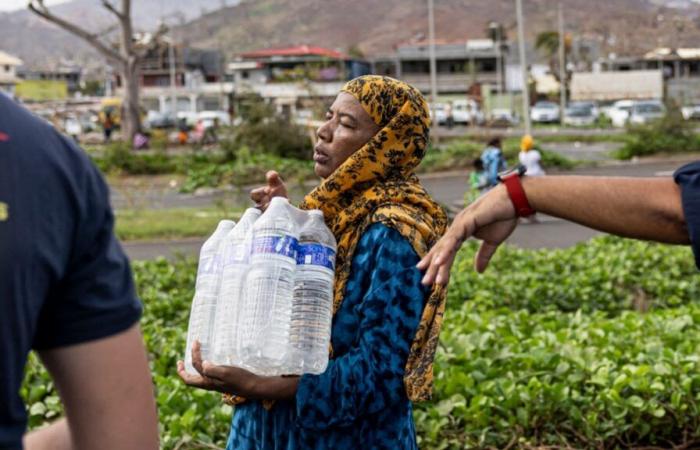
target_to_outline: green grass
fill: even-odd
[[[175,239],[181,238],[206,236],[212,233],[219,221],[223,219],[230,219],[237,220],[242,213],[242,209],[209,208],[205,209],[185,208],[178,208],[174,209],[148,210],[122,210],[116,212],[116,223],[115,227],[118,238],[123,241],[136,240]]]

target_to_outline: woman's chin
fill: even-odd
[[[325,178],[330,174],[328,168],[324,165],[317,162],[316,162],[314,166],[314,171],[317,176],[321,178]]]

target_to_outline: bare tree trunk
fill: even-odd
[[[140,77],[138,64],[140,55],[135,47],[133,39],[133,28],[131,20],[131,0],[121,0],[121,9],[117,9],[112,3],[112,0],[101,0],[101,5],[116,17],[121,33],[118,51],[112,46],[100,40],[101,34],[91,32],[77,25],[55,15],[46,7],[43,0],[28,0],[28,8],[34,13],[48,21],[83,39],[97,50],[107,59],[109,63],[116,67],[122,79],[124,90],[121,112],[122,135],[127,142],[131,143],[135,134],[141,130],[139,98],[139,81]]]
[[[133,29],[131,19],[131,0],[122,0],[121,13],[117,15],[121,25],[121,33],[120,52],[125,62],[123,65],[124,93],[122,107],[122,132],[124,139],[131,143],[135,134],[141,131],[139,96],[139,72],[137,55],[134,48],[133,33]]]
[[[139,92],[139,80],[140,76],[135,58],[130,58],[128,62],[123,66],[122,75],[124,83],[124,92],[122,106],[122,130],[123,138],[128,142],[133,142],[133,138],[136,133],[141,131]]]

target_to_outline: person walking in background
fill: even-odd
[[[541,154],[538,150],[534,148],[534,139],[529,135],[525,135],[521,140],[520,147],[519,160],[522,165],[525,166],[526,170],[525,174],[528,176],[544,176],[545,172],[541,166]]]
[[[445,115],[446,125],[448,129],[452,129],[454,126],[453,104],[450,100],[445,106]]]
[[[485,174],[483,161],[479,158],[475,158],[472,164],[473,169],[470,173],[469,180],[469,189],[465,197],[465,206],[470,203],[476,200],[488,186],[488,182]]]
[[[498,173],[506,169],[507,165],[501,148],[501,139],[497,137],[491,139],[482,153],[481,158],[484,167],[488,189],[497,185],[499,181]]]
[[[104,112],[104,117],[102,122],[104,137],[104,142],[108,144],[111,140],[111,135],[114,128],[114,121],[112,117],[112,112],[108,110]]]

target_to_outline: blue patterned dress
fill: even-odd
[[[332,333],[334,356],[324,374],[301,376],[295,400],[277,402],[270,411],[265,410],[260,402],[250,401],[237,406],[233,417],[227,450],[376,449],[417,449],[411,404],[406,395],[403,383],[404,370],[409,350],[419,322],[428,290],[421,285],[422,274],[415,266],[419,259],[409,242],[395,230],[378,223],[368,227],[359,240],[355,253],[343,303],[334,318]]]

